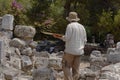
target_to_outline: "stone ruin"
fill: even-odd
[[[0,17],[0,80],[64,80],[63,77],[64,77],[61,64],[62,57],[60,57],[64,54],[62,51],[57,53],[53,53],[51,54],[46,51],[37,52],[36,50],[37,42],[33,40],[34,36],[36,32],[35,28],[34,28],[31,26],[19,25],[15,25],[17,26],[13,27],[14,18],[15,17],[9,14],[7,14],[2,17]],[[101,51],[95,50],[94,49],[88,58],[85,57],[87,56],[82,56],[80,70],[80,76],[79,80],[120,80],[120,42],[118,42],[116,48],[108,48],[107,52],[106,54],[102,54]],[[86,58],[88,61],[88,65],[85,66]],[[15,36],[14,38],[13,36],[13,32]]]

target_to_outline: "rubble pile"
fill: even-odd
[[[54,54],[50,55],[47,51],[39,52],[36,51],[37,42],[35,41],[33,41],[34,36],[36,32],[35,28],[31,27],[33,26],[16,25],[13,31],[13,22],[14,18],[13,16],[8,14],[8,15],[3,16],[1,22],[2,20],[0,27],[0,62],[1,67],[0,67],[1,72],[0,76],[1,75],[0,79],[9,80],[44,80],[48,80],[48,79],[52,80],[58,78],[55,76],[60,76],[57,71],[62,71],[61,62],[61,55],[57,56],[59,57],[55,56],[58,54]],[[11,36],[11,34],[7,34],[7,31],[11,31],[12,33],[14,32],[15,37]],[[13,21],[9,21],[9,19],[11,20]]]
[[[61,62],[63,53],[62,51],[57,53],[53,53],[51,54],[46,51],[42,51],[40,52],[36,51],[36,47],[38,43],[35,41],[33,39],[36,32],[35,28],[31,27],[33,26],[17,25],[14,28],[13,25],[14,17],[8,13],[1,18],[0,16],[0,80],[63,80],[64,74],[63,74]],[[80,68],[80,76],[79,80],[120,80],[120,56],[120,42],[118,42],[116,48],[108,48],[108,50],[106,54],[102,54],[101,51],[95,50],[93,50],[89,57],[89,66]],[[81,62],[83,58],[83,62],[85,57],[86,56],[82,56]],[[13,32],[15,36],[13,39]]]

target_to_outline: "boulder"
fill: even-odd
[[[10,43],[9,43],[11,47],[14,47],[20,49],[24,48],[26,44],[24,41],[18,38],[15,38],[11,40]]]
[[[33,39],[34,36],[36,32],[35,28],[34,28],[31,26],[17,25],[16,24],[14,32],[16,36],[21,38],[22,39],[26,39],[24,40],[29,39]]]
[[[117,64],[113,64],[106,66],[101,69],[100,79],[104,79],[113,80],[120,80],[120,63],[115,63]]]

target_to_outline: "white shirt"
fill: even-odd
[[[71,23],[67,25],[66,32],[64,36],[62,38],[64,42],[65,40],[65,52],[71,54],[76,55],[80,55],[84,54],[84,48],[86,41],[87,43],[86,32],[84,26],[80,24],[77,22],[71,22]]]

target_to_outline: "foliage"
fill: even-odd
[[[50,1],[48,0],[33,0],[31,1],[32,5],[32,8],[28,11],[28,15],[30,20],[33,25],[36,23],[40,23],[41,25],[41,21],[42,22],[48,17],[49,13]],[[36,24],[36,26],[37,26],[37,25]]]
[[[88,10],[86,9],[86,5],[84,4],[79,3],[75,11],[77,12],[80,18],[80,23],[85,24],[83,25],[88,25],[89,23],[89,19],[90,15]]]
[[[64,1],[60,0],[58,0],[54,1],[52,4],[51,2],[50,9],[50,16],[54,18],[55,19],[59,19],[57,18],[62,17],[64,10],[64,6],[63,8],[64,4],[63,6]]]
[[[100,38],[103,38],[104,40],[104,38],[108,32],[111,32],[115,37],[115,41],[116,41],[120,40],[119,35],[120,27],[120,23],[119,25],[120,21],[119,23],[120,19],[120,9],[115,16],[114,14],[114,18],[113,16],[113,12],[109,11],[107,12],[103,11],[102,15],[98,17],[101,17],[99,18],[100,20],[98,23],[98,27],[94,29],[97,29],[95,30],[98,31]],[[94,32],[96,33],[98,32]]]
[[[0,16],[2,16],[10,11],[11,1],[12,0],[6,0],[8,1],[4,0],[0,0]]]
[[[67,23],[64,17],[63,18],[64,8],[64,4],[63,6],[64,2],[65,1],[57,0],[55,1],[51,4],[50,9],[51,13],[50,11],[50,16],[55,20],[55,24],[52,26],[51,31],[54,32],[63,34],[65,31],[67,24]]]
[[[8,1],[4,0],[0,0],[0,4],[1,2],[0,7],[1,7],[0,10],[0,16],[2,16],[6,14],[10,14],[14,15],[15,20],[14,21],[15,25],[22,24],[20,25],[24,24],[28,24],[29,21],[26,14],[26,9],[30,8],[24,4],[22,4],[27,2],[28,4],[30,0],[25,0],[27,1],[21,0],[17,1],[19,0],[6,0]]]
[[[112,31],[115,36],[115,40],[120,40],[120,34],[119,36],[120,32],[119,34],[120,30],[120,10],[118,10],[118,11],[114,18],[114,29]]]
[[[99,16],[99,19],[98,26],[95,27],[97,28],[93,27],[97,30],[96,31],[95,33],[98,33],[99,38],[105,39],[104,38],[108,32],[112,32],[113,28],[113,21],[112,16],[112,12],[110,11],[107,12],[103,10],[102,14]]]
[[[104,39],[106,33],[111,32],[114,34],[116,41],[118,41],[120,40],[119,36],[120,28],[119,20],[120,22],[120,0],[0,0],[0,16],[2,16],[6,14],[10,14],[14,15],[15,19],[15,25],[19,24],[32,25],[36,27],[38,37],[42,36],[40,35],[39,35],[41,30],[44,31],[54,32],[64,34],[66,27],[68,22],[65,19],[69,12],[71,11],[75,11],[77,12],[80,19],[80,23],[84,25],[87,31],[88,36],[89,40],[91,40],[93,35],[95,35],[96,38],[97,36],[97,41],[105,40]]]
[[[103,34],[105,29],[105,32],[110,32],[112,29],[113,25],[112,12],[110,11],[106,12],[104,10],[101,16],[98,17],[100,17],[99,20],[98,25],[99,31],[103,32]]]

